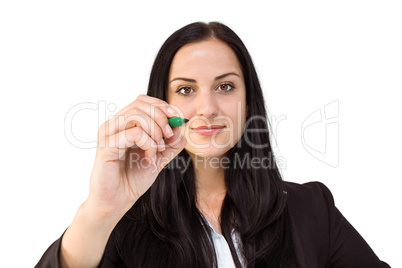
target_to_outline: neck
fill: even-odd
[[[192,158],[195,169],[196,198],[197,205],[199,205],[199,209],[204,210],[215,210],[219,208],[219,211],[226,193],[226,187],[224,175],[224,169],[220,167],[219,163],[216,158],[205,158],[197,156],[190,154]]]

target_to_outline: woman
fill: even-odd
[[[385,263],[380,261],[364,240],[335,207],[330,191],[321,183],[298,184],[283,182],[274,160],[269,138],[263,95],[250,55],[242,42],[234,32],[220,23],[193,23],[177,31],[167,39],[158,53],[151,72],[147,96],[142,95],[101,126],[98,133],[98,145],[95,162],[90,180],[90,191],[87,199],[79,208],[73,222],[60,239],[49,247],[36,267],[162,267],[390,267]],[[185,125],[171,129],[168,124],[168,118],[177,116],[190,119]],[[257,165],[265,159],[270,159],[270,165]]]

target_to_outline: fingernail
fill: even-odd
[[[169,107],[168,106],[167,110],[170,115],[176,115],[177,113],[175,110]]]
[[[168,133],[169,137],[173,136],[173,132],[169,124],[167,124],[165,128],[166,132]]]

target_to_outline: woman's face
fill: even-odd
[[[235,54],[230,47],[221,41],[214,39],[188,44],[179,49],[173,59],[170,70],[167,99],[169,103],[179,111],[179,115],[190,120],[187,124],[181,126],[181,132],[187,139],[186,149],[188,153],[202,157],[221,157],[238,142],[244,131],[246,116],[246,92],[243,74]]]

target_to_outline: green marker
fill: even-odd
[[[178,117],[171,117],[173,118],[168,118],[168,122],[171,127],[178,127],[188,122],[189,120],[184,118]]]

